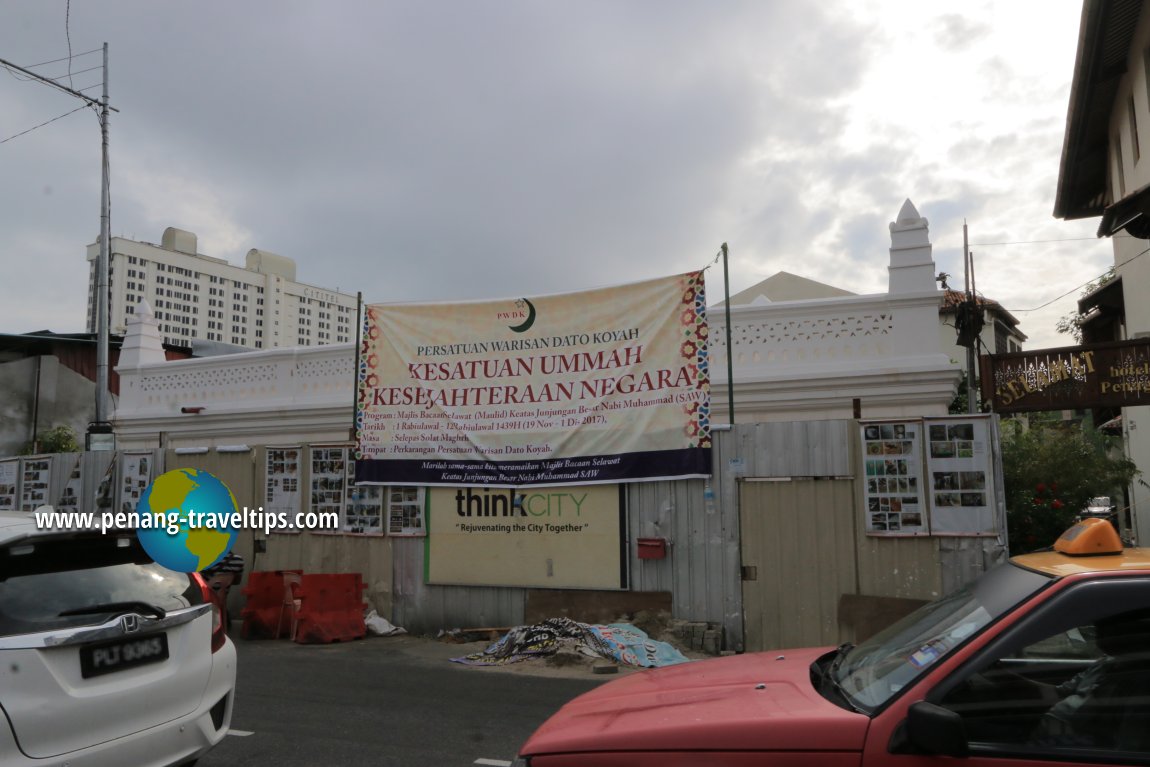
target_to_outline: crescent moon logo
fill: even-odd
[[[530,329],[533,325],[536,319],[536,309],[529,299],[523,298],[521,302],[525,303],[528,309],[528,314],[525,320],[518,325],[509,326],[509,329],[516,333],[523,333]]]

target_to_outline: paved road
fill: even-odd
[[[330,645],[298,645],[285,641],[238,641],[239,675],[231,735],[199,762],[201,767],[357,767],[361,765],[402,767],[509,764],[528,735],[564,702],[610,678],[575,670],[561,677],[472,668],[449,662],[447,658],[481,649],[483,645],[451,645],[410,637],[390,637]]]

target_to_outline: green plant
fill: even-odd
[[[1083,339],[1082,323],[1085,315],[1073,311],[1060,318],[1056,323],[1057,332],[1070,335],[1074,338],[1075,342],[1081,344]],[[1085,286],[1080,295],[1084,297],[1116,278],[1116,266],[1111,266],[1105,273]]]
[[[1003,421],[1002,457],[1009,540],[1011,555],[1049,547],[1065,529],[1071,525],[1092,496],[1114,494],[1139,476],[1140,472],[1132,461],[1113,452],[1112,439],[1075,423],[1056,420],[1052,414],[1036,414],[1029,417],[1029,424],[1021,420]]]
[[[19,454],[23,455],[75,452],[81,451],[81,447],[75,430],[66,425],[60,425],[40,434],[36,440],[28,443],[23,447]]]

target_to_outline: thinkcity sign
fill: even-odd
[[[1123,407],[1150,404],[1150,338],[1127,341],[985,356],[981,357],[981,386],[984,401],[992,403],[993,411],[1001,413],[1107,407]]]
[[[574,293],[495,301],[367,306],[358,372],[356,481],[368,483],[508,487],[557,484],[588,484],[703,476],[710,473],[709,388],[704,282],[701,271],[641,282]]]

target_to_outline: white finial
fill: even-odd
[[[932,248],[929,237],[928,221],[920,215],[908,197],[901,207],[895,222],[890,223],[891,242],[888,289],[890,293],[907,293],[937,291],[935,264],[932,259]]]
[[[166,359],[158,322],[148,302],[141,298],[133,315],[129,316],[127,324],[127,332],[121,347],[118,368],[136,368],[146,364],[163,363]]]
[[[898,223],[914,223],[921,219],[921,217],[911,200],[907,198],[900,210],[896,219]]]

